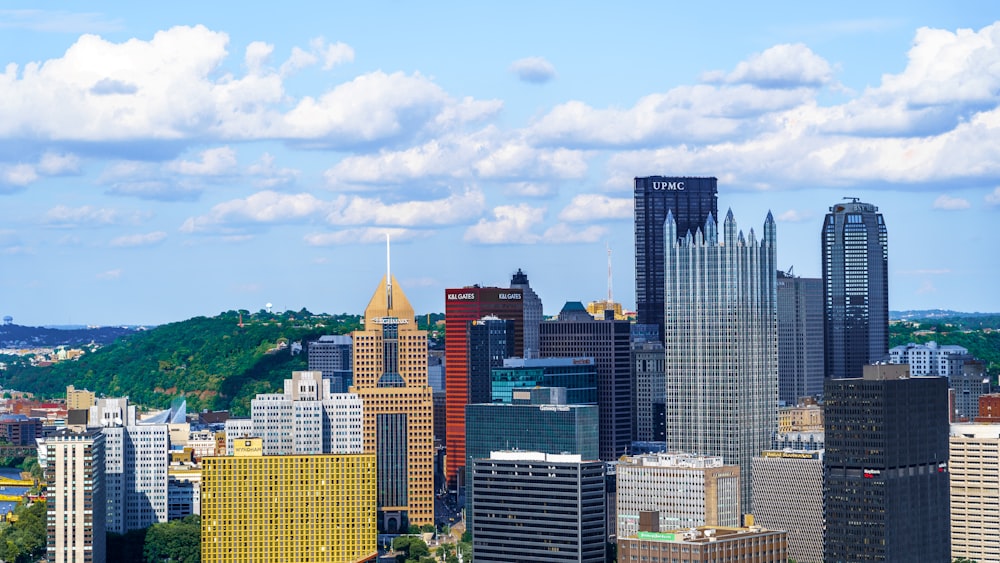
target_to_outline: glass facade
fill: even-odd
[[[885,223],[877,207],[852,198],[852,201],[833,206],[826,216],[822,233],[825,367],[827,377],[836,378],[861,377],[863,365],[887,360],[888,354],[888,296],[887,235]]]
[[[799,399],[805,397],[816,397],[822,394],[824,371],[824,355],[823,288],[822,279],[794,277],[791,273],[778,272],[777,287],[777,303],[779,398],[785,405],[796,405]]]
[[[667,240],[678,241],[667,245],[665,255],[665,356],[667,443],[670,450],[722,456],[726,463],[740,466],[741,506],[750,509],[751,464],[753,456],[770,447],[772,436],[777,430],[777,373],[775,224],[770,212],[765,221],[762,240],[758,241],[752,229],[747,237],[740,232],[730,210],[719,234],[714,218],[709,218],[703,228],[678,240],[676,224],[668,213],[666,228]]]
[[[664,224],[669,211],[673,214],[677,236],[684,236],[689,230],[693,233],[704,224],[709,215],[717,218],[717,179],[713,177],[703,178],[653,176],[634,179],[634,198],[637,323],[658,326],[659,334],[663,336],[664,248]]]
[[[512,403],[513,389],[539,386],[544,387],[564,387],[567,391],[566,400],[567,404],[597,404],[597,374],[595,365],[592,361],[587,364],[579,365],[568,365],[493,368],[492,373],[492,387],[491,400],[495,403]]]

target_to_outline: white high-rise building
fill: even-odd
[[[251,402],[251,419],[231,419],[226,422],[227,451],[231,451],[233,437],[256,436],[263,438],[264,455],[291,455],[333,453],[351,454],[363,452],[362,419],[362,404],[358,395],[350,393],[330,393],[330,379],[324,379],[319,371],[295,371],[290,379],[284,380],[284,394],[259,394]]]
[[[726,463],[740,466],[741,506],[751,508],[751,466],[753,457],[769,448],[777,427],[778,376],[777,371],[775,221],[769,212],[759,242],[752,229],[747,237],[739,230],[730,209],[720,233],[715,218],[710,215],[703,228],[694,233],[678,233],[672,213],[666,219],[664,321],[667,434],[668,449],[722,457]]]
[[[105,515],[103,509],[105,502],[104,471],[104,437],[99,429],[89,429],[79,432],[62,429],[45,441],[47,463],[45,467],[47,523],[47,561],[55,563],[77,563],[104,562],[106,554]]]
[[[950,429],[948,470],[950,479],[951,543],[951,557],[984,562],[1000,562],[1000,424],[952,424]]]
[[[639,530],[640,512],[659,512],[659,529],[664,530],[705,526],[739,526],[741,514],[739,496],[740,468],[733,465],[725,465],[721,456],[702,456],[677,453],[658,453],[638,456],[623,456],[616,465],[617,538],[634,537]]]
[[[128,404],[128,398],[101,398],[90,409],[88,426],[100,428],[105,440],[105,473],[107,520],[107,532],[121,534],[133,530],[146,528],[152,524],[166,522],[168,518],[168,501],[169,429],[167,424],[140,424],[136,418],[136,407]]]
[[[923,344],[909,343],[905,345],[893,347],[889,350],[890,362],[896,364],[909,364],[911,376],[939,376],[948,377],[961,375],[964,362],[968,357],[968,350],[962,346],[954,345],[938,345],[934,340]]]

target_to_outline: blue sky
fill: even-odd
[[[879,205],[889,229],[890,308],[1000,311],[1000,256],[992,231],[1000,216],[1000,16],[994,2],[925,3],[735,3],[441,2],[293,3],[159,4],[8,2],[0,10],[0,311],[20,324],[156,324],[243,307],[360,313],[385,271],[384,235],[393,237],[393,271],[418,313],[443,311],[444,288],[475,284],[506,285],[515,269],[523,268],[551,315],[567,300],[589,301],[607,296],[607,246],[612,249],[614,299],[634,308],[632,177],[658,174],[719,177],[720,208],[732,208],[741,228],[759,230],[769,209],[778,220],[778,266],[819,277],[819,231],[825,211],[846,195]]]

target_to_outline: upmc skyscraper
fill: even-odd
[[[672,211],[679,237],[683,238],[689,230],[693,233],[704,226],[709,213],[718,220],[717,197],[717,177],[701,178],[652,176],[635,179],[634,202],[636,257],[636,294],[638,323],[656,325],[659,330],[659,339],[663,341],[664,329],[664,225],[668,211]]]

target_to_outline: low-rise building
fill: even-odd
[[[769,530],[758,526],[734,527],[702,526],[703,527],[663,531],[639,531],[634,537],[618,539],[618,561],[622,563],[708,563],[712,562],[741,563],[787,563],[789,556],[787,550],[786,532]]]

